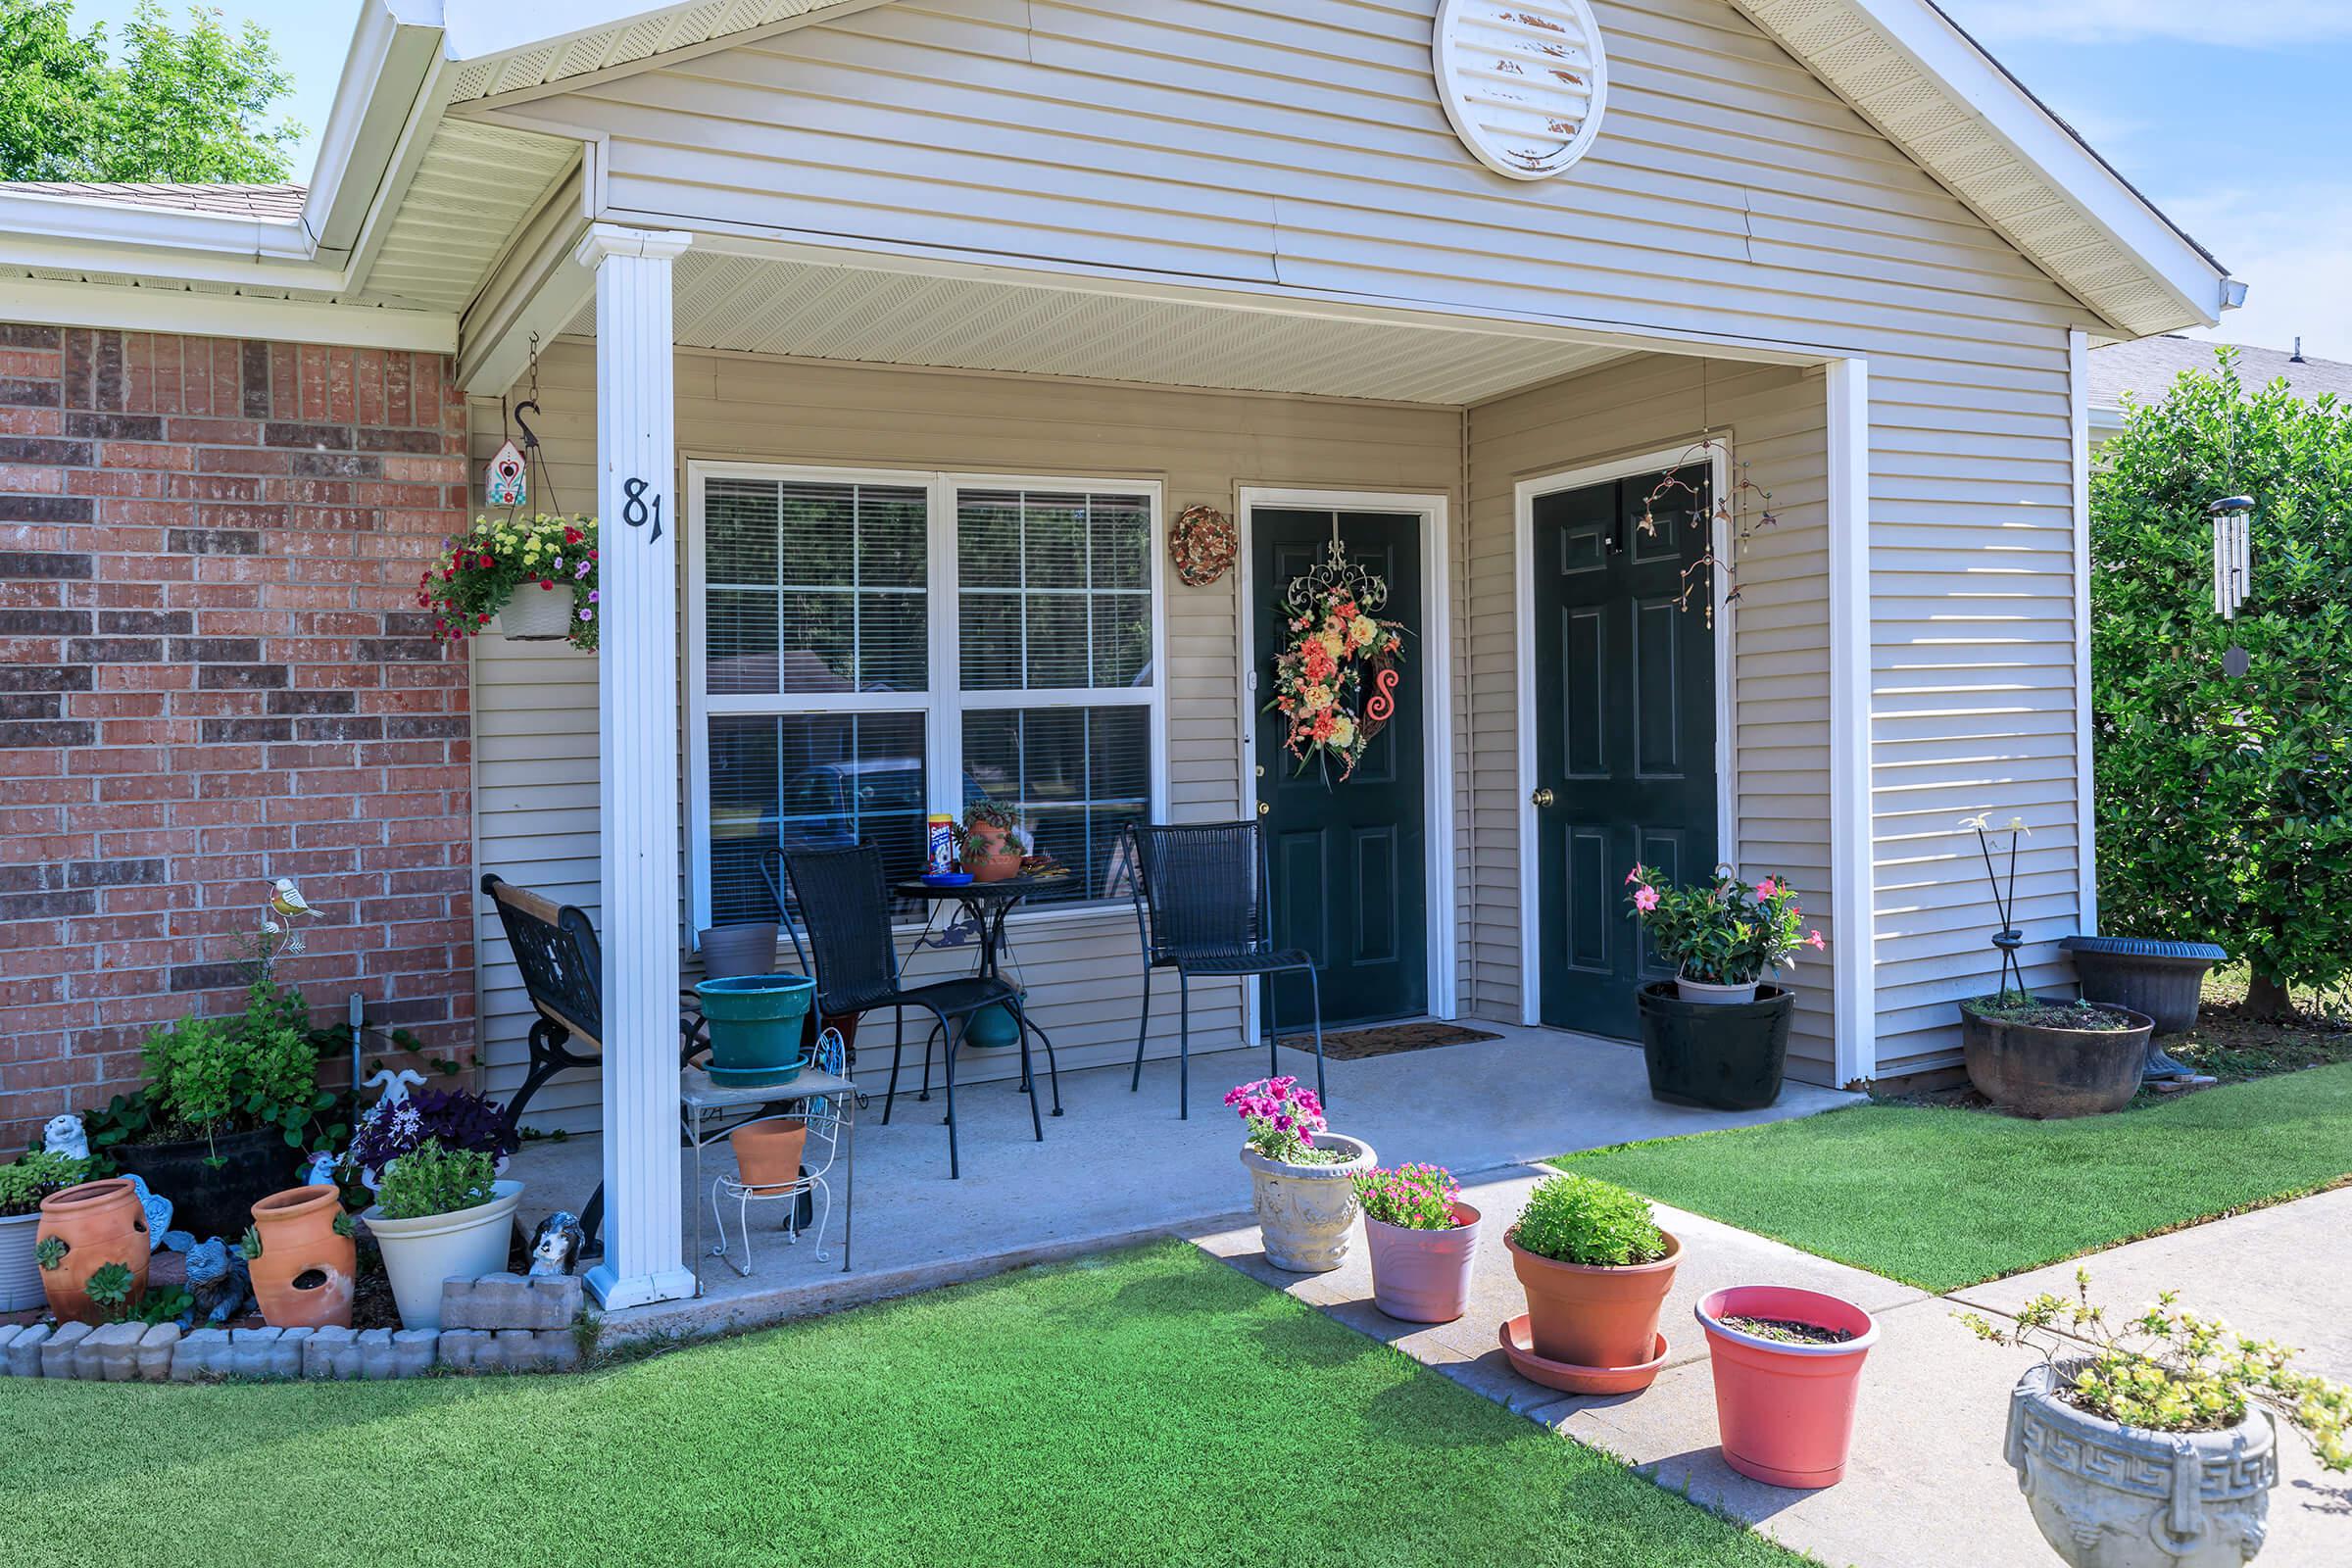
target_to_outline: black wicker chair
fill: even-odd
[[[1128,830],[1128,860],[1145,964],[1143,1001],[1131,1092],[1138,1091],[1149,1025],[1152,972],[1167,966],[1177,970],[1180,988],[1180,1119],[1189,1118],[1189,984],[1194,977],[1257,977],[1263,979],[1270,1060],[1279,1073],[1279,1031],[1275,1026],[1272,976],[1302,970],[1307,977],[1312,1016],[1318,1097],[1327,1099],[1315,957],[1304,951],[1271,946],[1269,871],[1260,823],[1248,820],[1197,825],[1133,825]]]
[[[1024,1013],[1018,989],[1002,980],[963,976],[909,987],[903,984],[892,931],[890,896],[880,848],[863,843],[856,848],[783,853],[782,860],[813,965],[818,1011],[829,1017],[892,1008],[896,1021],[893,1064],[882,1122],[889,1123],[905,1045],[904,1018],[906,1007],[930,1012],[945,1042],[945,1078],[952,1179],[960,1177],[955,1104],[956,1055],[973,1014],[995,1004],[1006,1006],[1018,1024],[1023,1081],[1031,1103],[1034,1136],[1043,1143],[1042,1115],[1031,1058],[1031,1035],[1045,1045],[1054,1088],[1055,1114],[1059,1114],[1057,1070],[1051,1042]]]

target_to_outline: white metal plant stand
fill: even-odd
[[[844,1199],[843,1272],[849,1272],[854,1221],[854,1149],[856,1085],[846,1077],[846,1046],[838,1030],[824,1029],[799,1076],[784,1085],[736,1089],[712,1085],[699,1068],[687,1068],[681,1094],[689,1114],[698,1189],[702,1181],[703,1111],[732,1105],[796,1103],[798,1111],[752,1118],[756,1121],[799,1119],[807,1126],[803,1175],[788,1184],[755,1187],[744,1183],[738,1174],[720,1174],[712,1180],[709,1198],[719,1239],[708,1254],[723,1260],[740,1275],[749,1276],[753,1260],[749,1207],[752,1202],[785,1201],[784,1227],[793,1246],[801,1239],[796,1220],[800,1199],[813,1194],[819,1204],[815,1240],[817,1261],[830,1261],[825,1245],[832,1200],[831,1172],[838,1158],[842,1165]],[[722,1204],[735,1201],[745,1246],[744,1262],[732,1258]],[[697,1208],[696,1256],[703,1255]]]

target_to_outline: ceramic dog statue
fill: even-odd
[[[549,1215],[535,1231],[530,1253],[529,1274],[533,1276],[566,1276],[576,1272],[580,1255],[585,1246],[585,1232],[574,1214],[559,1210]]]

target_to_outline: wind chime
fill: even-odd
[[[2230,496],[2211,503],[2207,509],[2213,531],[2213,585],[2215,612],[2226,620],[2233,620],[2247,594],[2250,571],[2250,517],[2255,502],[2248,496]]]
[[[1700,366],[1702,436],[1661,475],[1645,499],[1639,526],[1645,538],[1660,536],[1659,504],[1687,495],[1687,525],[1703,530],[1700,555],[1682,568],[1677,608],[1686,612],[1694,597],[1699,600],[1710,629],[1715,602],[1709,589],[1713,571],[1721,569],[1726,585],[1725,606],[1737,603],[1740,596],[1735,564],[1741,548],[1761,529],[1778,523],[1771,510],[1772,493],[1755,484],[1749,476],[1750,463],[1733,460],[1728,444],[1713,433],[1706,365]],[[1728,494],[1708,497],[1708,487],[1681,478],[1682,470],[1702,462],[1710,465],[1720,455],[1732,479]],[[1716,553],[1719,538],[1729,559]]]

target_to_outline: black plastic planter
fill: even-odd
[[[1653,1099],[1728,1110],[1757,1110],[1775,1103],[1783,1083],[1794,998],[1789,989],[1761,985],[1755,1002],[1742,1004],[1696,1004],[1680,1001],[1672,980],[1642,986],[1638,995],[1644,1054]]]
[[[2084,1001],[2112,1004],[2148,1016],[2159,1034],[2181,1033],[2195,1027],[2204,974],[2214,964],[2229,961],[2224,949],[2205,943],[2074,935],[2061,940],[2060,947],[2071,955]]]
[[[296,1172],[305,1161],[301,1152],[287,1144],[282,1129],[271,1126],[247,1132],[180,1142],[120,1145],[109,1151],[122,1174],[144,1177],[150,1192],[174,1203],[172,1228],[190,1232],[199,1243],[218,1235],[235,1244],[253,1223],[251,1204],[296,1184]]]

